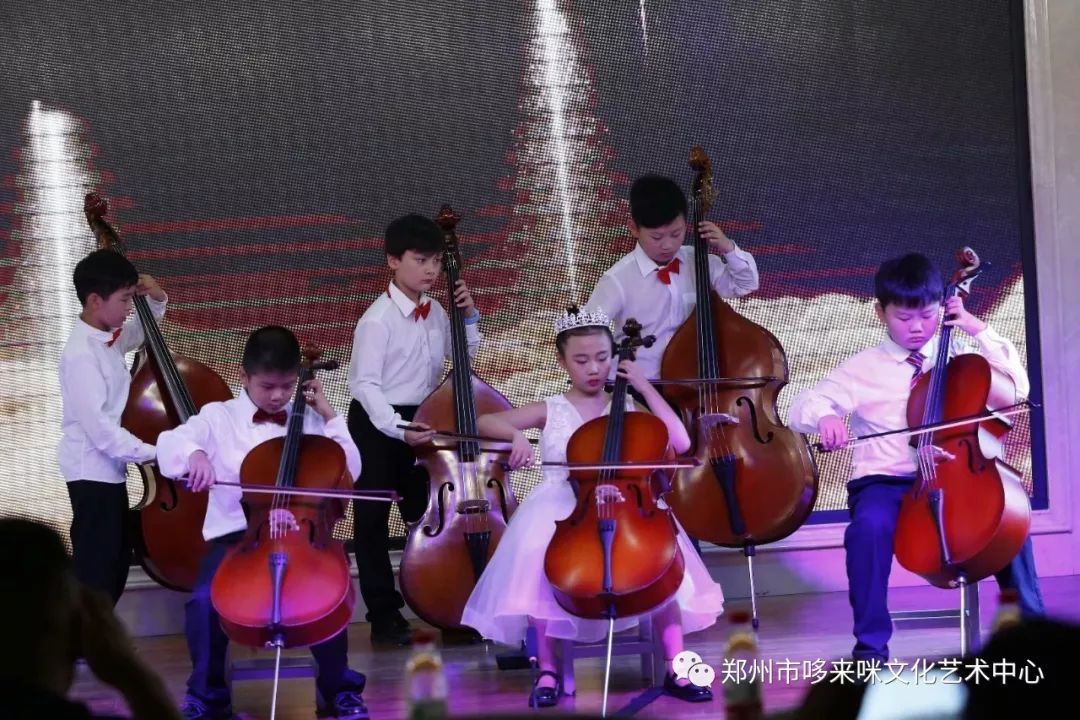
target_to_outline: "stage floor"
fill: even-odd
[[[799,703],[810,685],[810,671],[815,667],[831,670],[833,661],[851,653],[851,619],[846,592],[758,598],[762,666],[772,665],[774,680],[764,685],[764,701],[768,714],[790,709]],[[449,644],[442,649],[452,689],[451,711],[454,716],[488,712],[528,713],[526,701],[531,682],[530,670],[498,670],[495,656],[509,649],[499,646]],[[350,666],[368,675],[368,687],[364,694],[373,720],[394,720],[407,717],[401,675],[408,653],[407,649],[372,650],[367,624],[353,624],[350,629]],[[662,695],[636,712],[639,718],[723,718],[724,709],[719,681],[727,622],[723,617],[717,625],[687,638],[687,645],[718,671],[714,702],[692,705]],[[959,653],[959,632],[949,628],[923,628],[900,625],[894,633],[890,648],[895,659],[912,663],[918,658],[932,659]],[[138,650],[160,672],[179,701],[190,666],[182,635],[136,639]],[[564,697],[557,708],[531,711],[549,715],[571,711],[600,714],[603,677],[603,659],[583,659],[574,664],[578,688],[576,698]],[[649,687],[640,678],[638,657],[623,656],[613,659],[608,716],[642,699]],[[1080,623],[1080,608],[1074,600],[1080,593],[1079,575],[1042,579],[1042,589],[1049,616]],[[309,678],[281,680],[277,716],[281,720],[314,719],[314,682]],[[892,610],[929,609],[957,606],[959,594],[928,587],[893,589],[891,596]],[[271,681],[236,682],[233,705],[245,720],[270,718]],[[82,667],[72,695],[89,703],[96,712],[127,713],[123,700]],[[981,616],[984,634],[992,621],[997,606],[997,584],[992,580],[980,582]],[[237,660],[271,655],[242,648],[235,650]],[[726,610],[747,605],[744,599],[731,599]],[[287,655],[304,655],[304,651],[289,651]],[[788,677],[778,677],[782,665]]]

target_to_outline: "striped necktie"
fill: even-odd
[[[922,368],[925,357],[924,355],[917,351],[912,351],[906,359],[906,362],[913,366],[914,369],[912,377],[910,381],[910,388],[914,388],[919,379],[922,375]]]

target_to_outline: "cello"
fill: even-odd
[[[544,570],[558,604],[571,614],[584,618],[609,620],[603,709],[605,715],[615,618],[651,612],[673,596],[684,578],[685,562],[677,541],[677,528],[671,511],[656,504],[661,485],[656,467],[670,455],[667,427],[658,417],[646,412],[626,412],[627,379],[620,375],[615,381],[609,414],[587,421],[572,434],[565,454],[577,502],[571,515],[556,522],[556,529],[545,553]],[[633,359],[634,348],[653,344],[654,336],[641,337],[641,324],[630,318],[624,325],[617,361]],[[585,468],[600,465],[600,469]]]
[[[788,381],[787,357],[779,341],[771,332],[736,312],[711,286],[708,245],[697,230],[713,200],[711,161],[699,146],[690,151],[690,165],[695,171],[691,204],[696,298],[696,307],[672,337],[662,357],[660,389],[665,398],[679,410],[693,441],[692,453],[702,462],[699,468],[676,471],[665,499],[688,534],[723,547],[741,548],[747,558],[754,629],[758,628],[752,561],[756,545],[782,540],[803,525],[813,508],[818,492],[818,469],[806,438],[783,425],[777,411],[777,397]]]
[[[334,526],[345,514],[347,498],[393,500],[352,491],[352,481],[343,448],[331,438],[303,432],[306,404],[303,389],[316,370],[334,370],[339,364],[332,360],[319,361],[319,349],[306,345],[285,435],[266,440],[250,450],[242,462],[239,475],[250,517],[242,539],[228,550],[211,583],[210,598],[227,636],[234,641],[250,647],[270,647],[276,650],[272,718],[276,715],[277,686],[282,648],[319,644],[341,633],[352,618],[356,594],[342,540],[333,539]]]
[[[472,371],[465,335],[464,317],[452,298],[463,268],[455,229],[460,217],[447,205],[442,206],[436,221],[444,232],[445,246],[443,267],[451,300],[449,307],[453,366],[445,380],[419,405],[413,421],[453,431],[441,435],[457,442],[435,443],[416,448],[417,462],[429,472],[429,500],[423,517],[410,524],[399,570],[399,582],[403,597],[421,619],[441,629],[465,629],[460,620],[471,592],[499,543],[517,501],[509,482],[505,466],[511,446],[504,442],[481,449],[476,439],[476,416],[511,409],[511,403]]]
[[[229,400],[234,396],[225,381],[207,366],[195,360],[171,352],[145,298],[136,294],[133,303],[147,342],[134,363],[128,400],[121,417],[121,426],[146,443],[155,444],[160,433],[181,425],[207,403]],[[189,593],[197,579],[199,564],[208,547],[201,533],[207,505],[207,493],[192,493],[180,483],[159,473],[155,462],[139,465],[143,488],[141,500],[131,510],[128,524],[136,559],[154,581],[166,588]],[[100,246],[125,255],[124,245],[119,235],[104,217],[108,210],[108,202],[96,193],[89,193],[84,200],[84,214]]]
[[[895,553],[900,564],[940,588],[953,588],[976,582],[1003,569],[1019,553],[1030,531],[1031,503],[1022,485],[1020,472],[1003,461],[1003,439],[1013,425],[1001,408],[1016,397],[1016,384],[979,354],[965,353],[951,357],[952,326],[942,324],[934,366],[918,380],[909,397],[907,412],[908,426],[938,426],[931,432],[921,432],[912,437],[918,470],[916,482],[903,499],[895,533]],[[945,290],[945,300],[954,294],[967,298],[972,281],[981,273],[979,257],[966,246],[958,254],[959,266]],[[953,457],[943,460],[935,446]]]

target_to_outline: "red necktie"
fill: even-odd
[[[428,316],[430,309],[431,303],[428,301],[421,304],[417,305],[413,312],[414,321],[418,322]]]
[[[670,284],[671,279],[670,277],[671,273],[678,274],[680,265],[680,259],[675,257],[668,265],[658,268],[657,275],[661,282],[666,285]]]
[[[258,409],[253,416],[253,422],[257,424],[261,423],[272,422],[282,426],[286,425],[287,417],[287,411],[283,410],[276,413],[269,413],[261,409]]]
[[[122,327],[115,330],[112,334],[110,340],[107,341],[106,346],[111,347],[116,341],[122,332],[123,328]]]
[[[906,359],[906,361],[914,367],[913,375],[910,382],[910,388],[914,388],[921,376],[923,375],[922,368],[925,357],[919,351],[912,351]]]

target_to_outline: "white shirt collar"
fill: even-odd
[[[86,336],[97,339],[103,342],[107,342],[112,339],[114,331],[105,331],[97,329],[85,321],[80,317],[77,321],[77,325]]]
[[[392,282],[390,282],[388,290],[388,294],[390,298],[406,318],[410,318],[417,306],[405,293]],[[420,299],[422,301],[426,299],[425,295],[421,294]]]
[[[237,397],[242,414],[249,426],[254,426],[254,415],[258,408],[251,399],[246,389],[242,387]]]
[[[886,337],[883,341],[880,346],[883,351],[897,363],[905,362],[912,352],[896,343],[886,332]],[[933,356],[936,352],[938,338],[936,334],[922,346],[919,351],[925,358]]]
[[[647,277],[651,273],[657,271],[661,266],[648,256],[639,243],[635,242],[635,246],[632,254],[643,277]],[[680,257],[677,252],[676,257]]]

